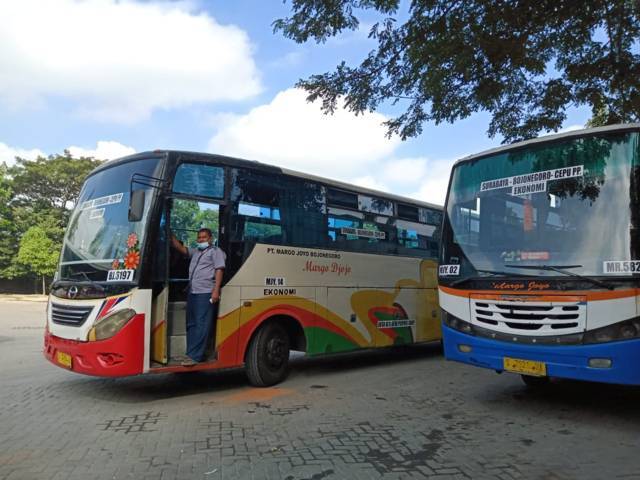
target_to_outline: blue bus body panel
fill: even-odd
[[[445,354],[446,359],[503,372],[503,358],[508,357],[545,362],[548,376],[589,381],[621,384],[640,385],[640,339],[636,339],[598,344],[569,346],[548,346],[515,344],[469,335],[442,325]],[[612,368],[592,368],[587,365],[590,358],[608,358],[612,360]],[[458,348],[459,344],[469,345],[473,350],[468,353],[461,353]]]

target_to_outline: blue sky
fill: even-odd
[[[292,89],[298,79],[330,70],[342,60],[355,64],[375,45],[365,35],[376,17],[364,18],[363,28],[320,44],[297,44],[272,32],[272,21],[289,13],[290,2],[254,0],[121,1],[111,0],[7,0],[0,5],[0,161],[11,163],[14,155],[54,154],[68,148],[76,155],[87,154],[105,158],[158,148],[210,151],[263,161],[442,204],[450,166],[455,159],[499,145],[500,138],[487,139],[488,114],[481,113],[451,125],[426,125],[422,136],[405,142],[386,138],[380,123],[395,112],[389,107],[357,118],[344,110],[331,117],[322,117],[318,106],[306,104],[303,93]],[[565,129],[584,124],[590,114],[586,109],[570,110]]]

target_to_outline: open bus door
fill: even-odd
[[[152,288],[153,292],[152,307],[151,330],[151,351],[150,353],[151,361],[157,364],[164,365],[168,364],[167,329],[167,314],[169,295],[169,284],[168,279],[169,269],[168,260],[170,255],[168,242],[169,234],[167,222],[167,217],[168,209],[164,205],[158,227],[158,235],[155,247],[155,255],[153,269],[153,283]]]
[[[167,325],[165,341],[167,349],[167,359],[165,363],[171,364],[176,363],[186,354],[186,312],[189,281],[189,258],[184,256],[179,252],[171,248],[169,243],[168,250],[168,268],[166,310]],[[213,236],[216,241],[221,237],[220,219],[221,207],[219,203],[180,197],[169,199],[167,206],[167,211],[169,220],[166,232],[168,239],[172,234],[188,248],[195,248],[197,233],[200,228],[209,228],[212,232]],[[211,338],[207,356],[212,356],[214,352],[213,338]]]

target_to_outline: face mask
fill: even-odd
[[[198,249],[202,250],[206,249],[209,245],[209,243],[207,242],[198,242],[197,245]]]

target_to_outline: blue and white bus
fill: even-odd
[[[540,385],[555,377],[622,384],[640,384],[640,124],[626,124],[551,135],[495,149],[457,161],[452,170],[447,197],[440,252],[439,297],[442,311],[445,354],[448,359],[494,370],[518,373],[528,385]]]

